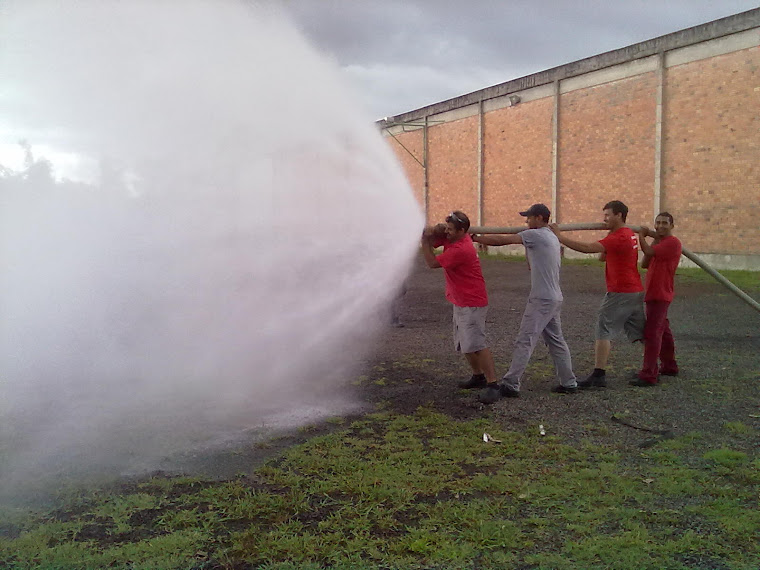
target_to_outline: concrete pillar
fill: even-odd
[[[559,223],[558,200],[558,169],[559,163],[558,148],[559,126],[560,83],[558,79],[554,83],[554,102],[552,126],[552,177],[551,200],[551,208],[554,222]]]
[[[662,190],[661,186],[662,182],[662,147],[663,99],[664,85],[665,63],[665,56],[664,52],[659,52],[657,59],[657,77],[656,100],[655,130],[654,153],[654,175],[653,198],[653,216],[656,216],[662,209],[661,198]]]
[[[478,202],[477,225],[483,225],[484,207],[483,180],[484,176],[483,167],[483,149],[484,127],[484,122],[483,101],[481,98],[478,103],[478,139],[477,158],[478,162],[477,175],[477,198]]]
[[[424,206],[425,217],[426,223],[429,223],[429,188],[428,165],[428,116],[424,115],[423,134],[423,184]]]

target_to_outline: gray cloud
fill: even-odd
[[[285,6],[303,32],[317,48],[331,56],[344,70],[368,110],[376,116],[396,114],[521,76],[642,41],[757,7],[753,0],[671,0],[632,0],[625,2],[555,0],[477,0],[469,2],[458,0],[386,0],[382,2],[367,0],[290,0]]]

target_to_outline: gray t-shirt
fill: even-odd
[[[559,240],[549,227],[525,230],[520,233],[531,269],[531,289],[529,298],[562,301],[563,297],[560,287],[560,269],[561,261]]]

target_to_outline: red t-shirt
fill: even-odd
[[[606,254],[606,265],[605,272],[607,291],[611,292],[630,293],[643,291],[641,280],[637,267],[638,257],[638,242],[635,234],[630,228],[621,227],[604,238],[599,242],[604,246]]]
[[[682,251],[682,246],[680,240],[672,235],[664,238],[657,244],[653,246],[654,254],[650,262],[646,276],[646,288],[645,301],[663,301],[672,302],[674,295],[674,277]]]
[[[455,243],[445,242],[444,247],[444,252],[435,257],[444,270],[446,282],[446,298],[452,303],[461,307],[482,307],[488,305],[487,293],[479,259],[470,236],[466,235]]]

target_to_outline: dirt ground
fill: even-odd
[[[538,430],[542,424],[547,434],[559,435],[569,444],[588,442],[617,446],[635,460],[637,449],[658,444],[660,436],[649,430],[668,431],[673,437],[697,432],[710,447],[709,434],[726,434],[725,424],[739,422],[760,433],[760,315],[718,283],[676,275],[676,298],[668,311],[681,373],[676,377],[665,377],[658,387],[640,389],[628,385],[629,376],[641,366],[642,346],[621,338],[614,340],[607,372],[608,388],[585,390],[573,395],[554,394],[550,390],[557,382],[547,348],[539,342],[522,382],[521,397],[504,399],[489,407],[478,402],[476,392],[458,389],[457,382],[471,376],[464,358],[453,350],[451,306],[444,297],[444,272],[427,268],[420,256],[409,280],[401,315],[404,328],[388,328],[376,341],[373,353],[366,357],[364,368],[348,386],[365,412],[380,410],[408,414],[423,406],[457,419],[487,418],[493,422],[493,431]],[[262,441],[260,434],[217,449],[205,449],[169,459],[160,471],[223,479],[251,471],[291,446],[340,427],[340,423],[327,421],[274,435],[269,441]],[[530,287],[530,275],[524,259],[492,256],[481,260],[489,295],[487,333],[496,364],[497,376],[502,376],[509,367],[513,345]],[[562,266],[563,307],[562,325],[578,379],[584,379],[593,368],[593,335],[597,310],[605,291],[603,264]],[[760,451],[760,437],[737,439],[734,447],[756,456]],[[613,416],[644,429],[637,429],[612,420]],[[760,298],[760,288],[748,292]]]
[[[403,328],[388,328],[376,343],[361,374],[349,386],[366,411],[379,410],[410,414],[422,406],[458,419],[489,418],[496,430],[537,430],[542,424],[547,434],[559,435],[569,444],[585,441],[616,446],[635,460],[637,449],[658,444],[660,436],[650,430],[669,431],[672,436],[694,433],[709,436],[703,441],[710,446],[709,434],[726,434],[725,424],[739,422],[760,432],[760,315],[718,283],[676,276],[676,298],[668,311],[680,368],[678,377],[665,377],[657,388],[629,387],[628,377],[641,366],[642,346],[621,338],[614,340],[607,372],[608,388],[581,391],[573,395],[553,394],[550,390],[557,382],[546,346],[539,343],[523,379],[520,399],[503,399],[489,407],[478,402],[476,392],[460,390],[456,383],[471,376],[464,358],[453,351],[451,306],[444,296],[444,272],[427,268],[420,257],[409,280],[402,310]],[[530,274],[523,258],[486,257],[481,261],[490,299],[487,330],[499,377],[508,370],[514,341],[530,287]],[[562,270],[563,307],[562,316],[563,331],[571,351],[575,373],[582,380],[593,368],[593,335],[597,310],[605,291],[603,264],[564,266]],[[252,470],[290,446],[340,426],[325,422],[278,436],[263,446],[259,440],[219,450],[207,450],[171,464],[166,471],[225,478]],[[760,438],[742,438],[733,446],[756,456],[760,451]],[[638,429],[613,421],[613,416],[644,429]],[[749,291],[757,298],[760,290]]]
[[[585,390],[573,395],[552,394],[549,389],[557,383],[548,351],[542,343],[537,347],[523,381],[520,399],[503,399],[491,407],[479,404],[475,393],[459,390],[455,383],[470,376],[464,358],[452,351],[451,306],[444,298],[444,277],[441,270],[427,269],[420,259],[408,285],[402,317],[405,328],[390,328],[377,345],[376,353],[358,390],[360,397],[387,409],[407,413],[425,405],[456,418],[491,417],[496,425],[510,430],[544,426],[547,432],[570,438],[612,438],[625,446],[648,445],[653,434],[610,421],[613,415],[624,417],[630,423],[651,429],[672,430],[675,435],[697,431],[707,433],[718,431],[725,422],[742,422],[760,429],[760,315],[716,282],[705,283],[677,277],[676,296],[669,313],[681,372],[677,378],[666,377],[657,388],[637,388],[628,385],[628,376],[641,365],[642,347],[621,338],[614,340],[607,375],[609,388]],[[530,275],[524,260],[489,257],[481,260],[490,300],[487,329],[499,377],[508,370],[514,341],[530,287]],[[563,266],[562,287],[565,299],[562,312],[563,331],[570,348],[577,377],[582,380],[593,368],[593,333],[597,309],[605,292],[603,264]]]
[[[607,372],[608,388],[585,390],[573,395],[553,394],[550,390],[557,382],[547,348],[539,342],[522,382],[520,399],[503,399],[489,407],[478,402],[476,392],[458,389],[457,382],[471,376],[463,356],[453,351],[451,306],[444,297],[444,272],[427,268],[419,257],[408,283],[401,316],[404,328],[389,328],[378,339],[359,376],[347,386],[366,411],[381,410],[407,414],[423,406],[457,419],[489,418],[496,430],[538,430],[542,424],[547,434],[560,435],[569,444],[587,441],[615,446],[635,457],[637,449],[658,444],[660,436],[650,430],[669,431],[673,437],[690,433],[725,434],[725,423],[740,422],[760,432],[760,315],[716,282],[676,277],[676,297],[668,314],[675,339],[680,372],[677,377],[665,377],[658,387],[640,388],[628,386],[629,375],[641,366],[642,346],[621,338],[614,340]],[[490,256],[481,260],[489,295],[487,333],[496,364],[497,376],[505,374],[509,366],[513,345],[530,287],[530,275],[524,259]],[[562,327],[572,355],[575,374],[582,380],[593,368],[593,335],[597,310],[605,291],[603,264],[586,265],[564,265],[562,271],[563,306]],[[199,451],[168,462],[165,471],[225,479],[252,470],[294,444],[337,428],[340,424],[325,422],[278,435],[264,444],[258,439],[215,450]],[[760,450],[760,439],[744,438],[734,446],[756,456]],[[638,429],[613,421],[613,416],[644,429]],[[749,292],[758,298],[760,289]]]

